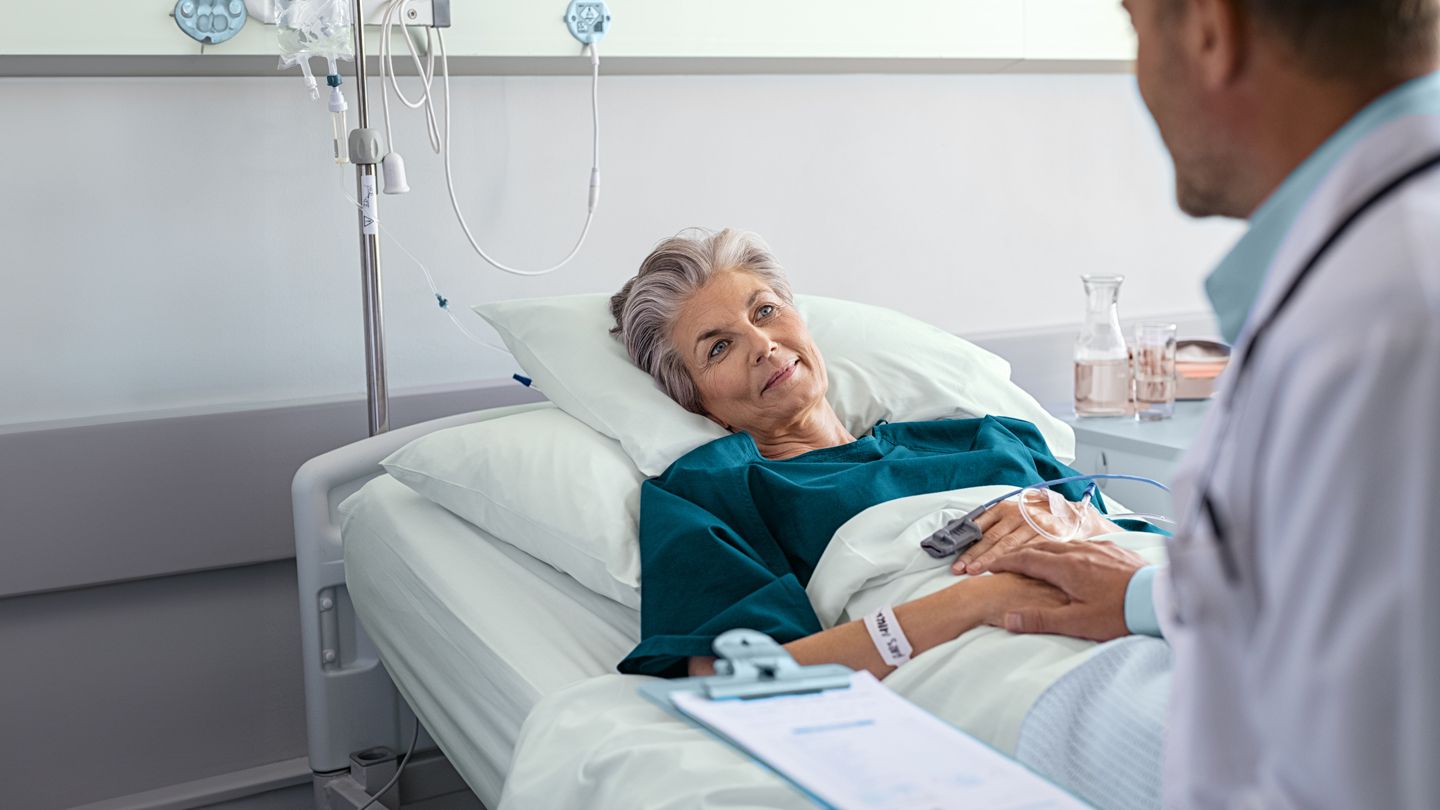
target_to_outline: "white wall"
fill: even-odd
[[[469,251],[450,214],[437,159],[428,153],[418,115],[397,121],[397,139],[410,167],[411,196],[383,199],[382,218],[432,270],[455,308],[485,300],[616,289],[656,241],[688,225],[743,226],[768,237],[800,291],[867,300],[900,309],[966,335],[1036,329],[1077,322],[1082,304],[1078,274],[1114,270],[1130,276],[1121,299],[1126,316],[1195,314],[1206,310],[1199,280],[1239,233],[1236,224],[1188,222],[1174,209],[1168,163],[1129,76],[843,76],[608,76],[602,80],[604,191],[595,230],[581,257],[554,277],[522,281],[485,268]],[[0,79],[0,150],[8,157],[0,227],[0,425],[184,407],[218,407],[364,392],[356,228],[340,189],[353,190],[353,173],[331,163],[327,114],[292,78]],[[589,159],[588,78],[458,78],[455,83],[456,170],[471,223],[501,258],[527,264],[552,261],[566,250],[583,214]],[[419,273],[397,249],[384,249],[390,382],[398,389],[509,377],[514,361],[470,344],[436,308]]]

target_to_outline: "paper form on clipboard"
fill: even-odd
[[[675,691],[668,696],[676,708],[783,775],[822,803],[841,810],[939,810],[951,808],[985,808],[989,810],[1070,810],[1089,806],[1016,762],[907,701],[884,686],[868,672],[854,673],[849,688],[749,699],[713,700],[698,692]]]

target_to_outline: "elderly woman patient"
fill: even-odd
[[[849,519],[875,504],[914,495],[985,485],[1023,486],[1075,474],[1052,456],[1036,427],[1025,421],[993,417],[876,425],[862,437],[851,436],[827,401],[827,366],[792,302],[790,289],[777,261],[756,237],[729,229],[710,235],[673,237],[659,245],[611,302],[618,336],[633,361],[683,407],[712,419],[733,434],[694,450],[644,486],[641,499],[642,641],[620,665],[621,672],[669,676],[712,672],[712,642],[720,633],[743,626],[775,637],[802,664],[837,662],[884,677],[891,669],[859,620],[823,631],[806,596],[805,587],[833,534]],[[895,607],[895,614],[916,655],[982,624],[997,624],[1011,608],[1064,603],[1064,595],[1042,583],[1012,574],[963,578],[944,590]],[[982,573],[996,554],[1033,538],[1033,532],[1012,504],[1001,504],[978,521],[986,536],[955,563],[956,573]],[[1066,497],[1078,501],[1082,490],[1078,484]]]

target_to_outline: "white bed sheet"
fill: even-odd
[[[574,580],[466,522],[383,474],[345,503],[342,529],[347,585],[357,613],[403,696],[462,776],[487,806],[496,807],[523,721],[541,699],[585,679],[614,672],[615,665],[639,642],[639,613],[589,591]]]

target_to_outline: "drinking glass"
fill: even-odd
[[[1143,421],[1165,420],[1173,416],[1177,380],[1175,366],[1177,325],[1172,323],[1144,322],[1136,325],[1135,334],[1133,374],[1136,419]]]

